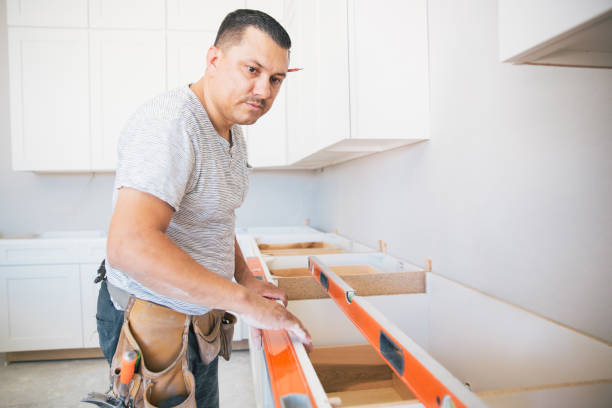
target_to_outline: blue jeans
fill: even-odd
[[[195,391],[196,402],[198,408],[219,408],[218,376],[218,357],[206,366],[200,359],[196,337],[192,327],[190,326],[188,340],[188,355],[189,369],[194,375],[196,384]],[[106,281],[102,281],[98,297],[96,317],[100,346],[106,359],[110,364],[116,349],[124,318],[124,312],[115,309],[107,289]],[[171,404],[160,404],[160,407],[164,406],[168,407],[173,406],[170,401],[165,401]]]

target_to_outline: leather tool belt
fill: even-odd
[[[236,317],[230,313],[220,310],[212,310],[204,315],[194,316],[184,314],[154,303],[136,298],[107,283],[114,301],[123,307],[122,301],[128,298],[124,308],[124,320],[117,346],[111,365],[111,377],[114,395],[118,395],[121,360],[123,353],[127,350],[137,350],[141,357],[130,392],[134,407],[156,408],[163,402],[163,407],[196,408],[195,393],[195,380],[188,366],[188,332],[192,324],[197,340],[200,357],[206,365],[220,355],[229,361],[231,350],[231,344]]]

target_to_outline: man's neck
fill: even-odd
[[[226,140],[231,143],[231,124],[223,124],[224,120],[221,120],[221,116],[215,108],[215,105],[206,97],[209,95],[205,90],[205,85],[204,78],[202,78],[195,83],[190,84],[190,88],[199,99],[211,122],[218,134]]]

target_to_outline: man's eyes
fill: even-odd
[[[270,79],[270,83],[276,86],[276,85],[280,85],[283,81],[283,78],[281,77],[271,77]],[[255,75],[259,73],[259,70],[256,68],[252,66],[246,66],[247,71],[251,74]]]

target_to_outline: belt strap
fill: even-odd
[[[129,300],[131,295],[124,290],[113,285],[106,279],[107,288],[111,298],[115,304],[117,304],[122,310],[126,310],[128,305]]]

